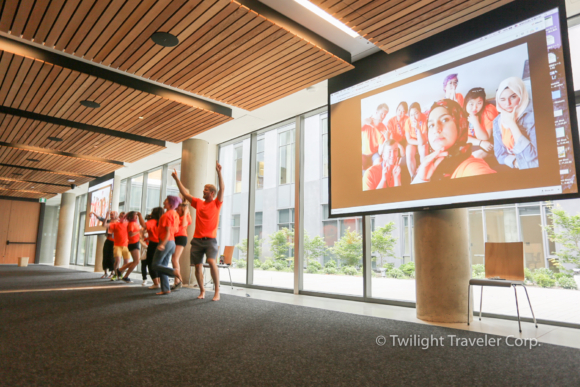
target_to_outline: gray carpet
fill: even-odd
[[[0,294],[0,360],[0,385],[13,386],[202,386],[345,385],[451,386],[455,385],[580,386],[580,350],[545,344],[532,349],[513,347],[450,347],[447,338],[444,346],[427,349],[376,344],[376,336],[400,335],[442,336],[455,335],[464,338],[481,338],[482,334],[257,300],[251,298],[223,295],[220,302],[196,299],[197,291],[185,289],[167,296],[155,296],[152,291],[138,286],[126,289],[61,291]],[[0,266],[0,283],[9,282],[13,287],[20,281],[21,288],[30,288],[41,274],[30,276]],[[83,273],[62,274],[62,269],[48,269],[46,274],[52,278],[85,278]]]

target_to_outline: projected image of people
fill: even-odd
[[[363,191],[397,186],[391,175],[395,165],[393,160],[385,160],[387,153],[381,150],[381,144],[391,139],[399,148],[397,165],[401,170],[399,179],[403,185],[470,177],[539,167],[537,150],[534,114],[532,104],[527,44],[517,46],[434,74],[426,74],[418,79],[362,99],[361,104],[362,117],[373,116],[363,120]],[[380,106],[397,106],[394,113]],[[372,140],[368,133],[374,133]]]

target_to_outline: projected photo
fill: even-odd
[[[539,168],[537,149],[536,131],[529,66],[528,44],[522,44],[373,95],[361,100],[362,181],[364,191],[393,187],[528,169]]]
[[[106,218],[108,212],[110,208],[110,200],[111,196],[112,188],[111,186],[107,186],[100,189],[94,191],[90,193],[90,211],[97,216],[90,216],[89,223],[89,228],[95,227],[99,227],[104,226],[102,222],[97,217]]]

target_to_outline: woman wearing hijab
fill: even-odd
[[[464,108],[468,115],[469,128],[468,143],[472,144],[472,153],[474,157],[481,158],[486,158],[493,149],[493,121],[498,115],[497,109],[493,104],[487,103],[485,89],[478,87],[470,90],[465,97]]]
[[[467,144],[468,134],[468,123],[465,111],[457,102],[445,99],[432,104],[427,122],[428,130],[429,154],[425,156],[412,183],[414,184],[435,181],[495,173],[483,159],[474,158],[471,154],[471,144]]]
[[[522,80],[516,77],[512,77],[500,82],[496,96],[497,111],[501,114],[494,119],[493,127],[494,145],[495,155],[499,163],[515,169],[524,169],[535,168],[539,166],[538,160],[535,125],[532,100]]]

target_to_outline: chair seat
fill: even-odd
[[[469,283],[470,285],[485,286],[506,287],[510,287],[514,285],[523,285],[522,281],[501,280],[483,279],[470,279]]]
[[[231,267],[231,265],[223,264],[218,264],[217,266],[220,268],[227,268]],[[210,267],[209,264],[205,263],[204,262],[203,267],[208,268]]]

